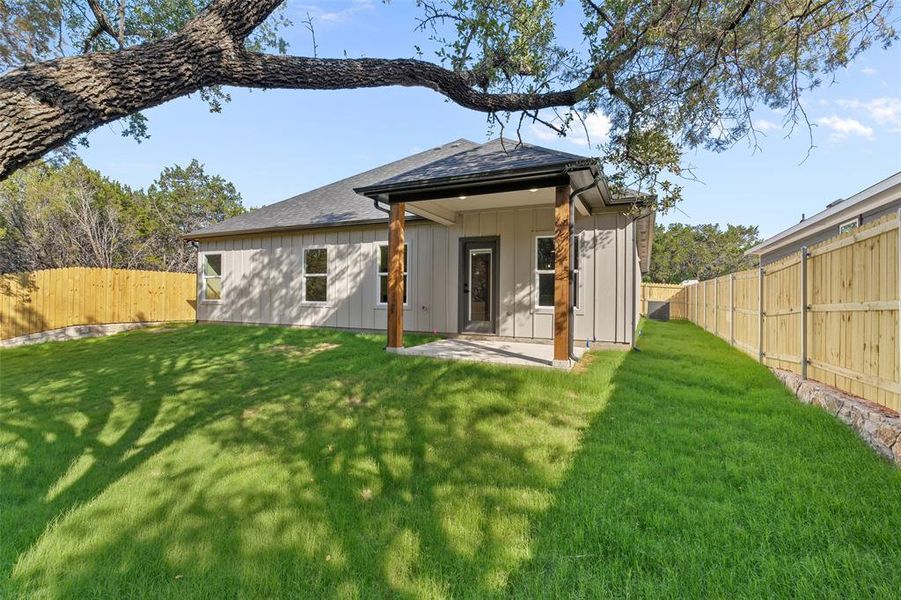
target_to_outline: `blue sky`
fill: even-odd
[[[460,137],[478,141],[487,140],[486,116],[460,108],[430,90],[394,88],[347,91],[265,91],[229,90],[232,98],[221,114],[212,114],[199,98],[182,98],[148,111],[151,138],[139,144],[122,137],[118,123],[103,127],[89,134],[90,147],[80,152],[87,164],[133,187],[143,187],[153,181],[164,166],[200,159],[211,173],[221,174],[235,184],[248,207],[264,205]],[[762,109],[755,120],[764,133],[757,150],[741,144],[723,153],[692,152],[685,157],[701,182],[683,181],[685,201],[659,221],[759,225],[762,235],[769,236],[824,208],[829,201],[847,197],[901,169],[901,46],[870,49],[847,69],[837,74],[836,82],[809,94],[803,101],[814,127],[814,148],[808,156],[809,138],[804,126],[787,139],[781,116]],[[307,12],[313,17],[321,56],[413,57],[415,44],[426,46],[425,35],[414,31],[417,12],[411,1],[394,0],[389,4],[368,0],[330,0],[313,4],[290,2],[287,9],[295,24],[286,34],[292,53],[309,54],[310,38],[300,21]],[[582,136],[561,140],[544,129],[525,129],[524,140],[580,154],[593,154]],[[594,142],[605,132],[605,117],[597,115],[590,119]]]

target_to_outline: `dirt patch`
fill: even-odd
[[[301,347],[284,344],[279,344],[271,347],[266,350],[267,353],[278,354],[282,354],[292,358],[306,358],[333,349],[338,348],[339,344],[323,342],[314,346],[306,347]]]
[[[572,367],[571,372],[574,373],[582,373],[586,371],[589,366],[593,363],[596,358],[596,353],[592,352],[586,352],[578,362]]]

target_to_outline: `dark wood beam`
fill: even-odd
[[[554,237],[555,259],[554,316],[554,366],[568,366],[570,358],[571,324],[571,291],[570,250],[572,234],[570,186],[560,186],[556,188],[555,201],[555,232]]]
[[[393,351],[403,348],[403,340],[404,256],[405,230],[405,207],[403,203],[390,205],[389,236],[387,320],[388,350]]]

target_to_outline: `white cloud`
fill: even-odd
[[[316,22],[333,23],[340,23],[347,22],[359,13],[371,10],[375,7],[374,3],[370,0],[352,0],[349,2],[336,4],[347,4],[344,8],[329,10],[316,5],[298,5],[295,10],[305,17],[307,13],[313,18],[314,28]]]
[[[830,138],[836,141],[843,140],[852,135],[863,137],[867,139],[873,139],[873,129],[852,118],[843,118],[833,115],[834,116],[824,117],[817,119],[816,123],[833,131]]]
[[[864,67],[860,70],[864,75],[871,76],[876,74],[876,69],[871,67]]]
[[[576,115],[572,120],[565,138],[560,138],[556,131],[540,123],[534,123],[530,125],[529,132],[531,136],[545,142],[562,139],[578,146],[589,146],[608,141],[611,123],[608,117],[602,113],[592,113],[585,116],[580,120]],[[562,124],[553,113],[541,113],[541,118],[555,125]]]
[[[779,125],[770,121],[764,119],[760,119],[753,122],[754,128],[760,131],[766,131],[779,129],[781,127]]]
[[[842,107],[863,112],[877,123],[881,125],[886,125],[894,127],[901,127],[901,98],[895,97],[880,97],[866,101],[856,100],[839,100],[837,103]]]

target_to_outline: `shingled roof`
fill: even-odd
[[[353,188],[376,183],[461,152],[477,147],[477,143],[464,139],[460,139],[375,168],[270,205],[256,209],[200,230],[188,233],[185,238],[190,239],[339,225],[387,222],[387,215],[374,207],[372,200],[355,192]]]
[[[411,156],[264,207],[260,208],[186,235],[190,239],[319,227],[387,222],[387,215],[374,207],[370,191],[385,188],[398,188],[445,180],[458,180],[490,174],[511,174],[543,168],[562,168],[568,165],[590,165],[596,169],[596,161],[585,157],[546,148],[499,139],[480,144],[464,139],[458,140]]]
[[[413,169],[389,178],[367,187],[400,187],[406,184],[415,184],[419,185],[442,180],[456,179],[502,173],[513,173],[543,167],[551,167],[573,164],[584,164],[594,160],[585,157],[551,149],[499,138]]]

